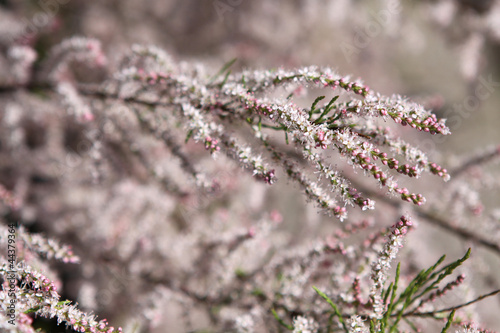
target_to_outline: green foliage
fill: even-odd
[[[439,283],[449,276],[470,257],[471,249],[468,249],[465,255],[461,258],[439,269],[446,256],[443,256],[433,265],[427,269],[421,271],[408,285],[403,291],[398,294],[398,288],[400,284],[401,265],[398,263],[394,280],[384,292],[384,302],[386,305],[386,310],[382,318],[367,318],[370,325],[370,332],[400,332],[400,324],[403,319],[410,327],[417,328],[410,318],[417,317],[421,317],[425,314],[419,312],[421,303],[416,304],[417,301],[422,301],[425,296],[434,291],[438,290]],[[343,313],[333,301],[324,293],[320,291],[317,287],[313,286],[313,289],[332,307],[332,314],[342,326],[345,332],[350,332],[346,324],[345,318],[352,314]],[[447,332],[453,322],[455,311],[455,307],[430,313],[428,316],[437,319],[441,319],[439,314],[445,312],[449,312],[448,320],[442,332]]]

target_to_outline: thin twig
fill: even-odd
[[[499,289],[486,294],[482,295],[471,301],[455,306],[439,310],[432,311],[426,312],[409,312],[402,315],[405,316],[414,316],[423,317],[434,316],[439,313],[448,312],[462,308],[470,305],[480,301],[488,297],[493,296],[499,293],[500,293],[500,289]]]
[[[500,255],[500,244],[488,240],[479,235],[458,226],[453,225],[451,221],[445,219],[437,216],[430,211],[426,211],[421,208],[413,208],[419,216],[425,220],[463,239],[472,241],[493,251],[498,255]],[[396,208],[400,207],[401,203],[391,198],[381,194],[375,191],[371,190],[350,178],[349,181],[361,192],[366,193],[366,197],[374,197]]]
[[[500,156],[500,145],[493,148],[477,156],[473,156],[473,157],[466,161],[456,168],[450,171],[450,174],[452,178],[460,175],[466,171],[473,166],[486,163],[495,158]]]

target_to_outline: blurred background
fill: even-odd
[[[500,144],[500,0],[437,0],[415,1],[379,0],[171,0],[36,0],[32,1],[0,0],[0,45],[6,45],[10,37],[35,47],[42,57],[50,47],[71,36],[81,35],[101,40],[111,68],[117,67],[124,53],[134,44],[153,44],[165,49],[178,61],[201,62],[216,70],[229,60],[237,58],[232,70],[247,68],[262,69],[284,67],[288,68],[315,65],[332,67],[342,74],[360,78],[374,90],[385,95],[398,94],[404,95],[425,105],[440,117],[448,118],[452,134],[441,139],[405,132],[405,136],[413,136],[412,140],[435,159],[452,168],[468,157]],[[300,230],[303,219],[317,220],[319,226],[321,218],[292,191],[293,186],[285,182],[272,191],[271,202],[281,209],[290,228]],[[431,244],[420,244],[423,265],[432,262],[437,258],[425,256],[431,253],[451,253],[453,259],[462,253],[460,241],[426,223],[419,231]],[[480,249],[476,255],[485,259],[478,264],[489,275],[489,281],[483,282],[484,291],[500,285],[498,270],[500,263],[498,255]],[[486,326],[499,329],[497,298],[478,305]],[[500,196],[495,185],[499,178],[492,177],[491,187],[479,192],[487,208],[497,208]],[[495,174],[497,165],[488,169]],[[421,193],[429,195],[428,188]]]

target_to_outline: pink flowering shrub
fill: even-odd
[[[18,35],[1,38],[1,54],[0,101],[0,326],[2,332],[68,331],[85,332],[402,332],[414,331],[485,332],[477,305],[498,297],[500,291],[492,282],[487,291],[477,292],[473,277],[478,267],[466,259],[485,249],[500,256],[498,203],[483,202],[484,184],[497,185],[489,166],[498,161],[500,149],[496,147],[446,161],[441,155],[419,149],[419,139],[451,135],[445,121],[423,105],[398,95],[386,96],[371,90],[361,80],[342,75],[327,67],[232,71],[236,61],[230,61],[218,71],[205,64],[178,61],[157,46],[132,45],[123,55],[107,55],[96,38],[70,37],[42,52]],[[419,230],[427,225],[436,226],[461,242],[462,257],[447,259],[429,248],[432,238]],[[298,211],[306,211],[298,227],[291,224]],[[309,203],[305,206],[290,192],[298,193]]]

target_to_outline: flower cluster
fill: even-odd
[[[236,81],[243,81],[251,87],[251,91],[256,92],[283,85],[294,84],[309,85],[322,88],[327,87],[335,89],[339,87],[346,91],[350,91],[363,96],[367,96],[370,90],[368,86],[359,81],[355,81],[351,82],[350,78],[341,76],[333,71],[329,68],[319,68],[315,66],[311,66],[294,71],[290,71],[283,69],[279,69],[275,71],[245,71],[236,77]]]
[[[372,266],[372,272],[371,276],[373,283],[370,293],[374,312],[377,318],[381,318],[385,310],[385,303],[383,299],[383,290],[391,263],[395,258],[399,250],[403,246],[402,242],[409,229],[412,227],[412,222],[410,218],[406,216],[402,216],[398,222],[391,227],[389,238],[382,251],[378,255],[378,259]]]
[[[71,246],[65,245],[61,245],[56,241],[52,239],[48,239],[38,234],[29,233],[21,226],[18,231],[19,236],[20,238],[30,250],[37,253],[45,256],[49,259],[56,258],[54,259],[59,260],[65,263],[79,263],[81,259],[72,252]]]
[[[69,66],[74,62],[85,64],[91,66],[98,66],[103,67],[106,63],[106,57],[102,51],[100,42],[95,39],[91,39],[83,37],[73,37],[64,41],[57,46],[53,48],[49,58],[45,60],[44,68],[43,79],[56,83],[63,81],[67,81],[70,78],[67,78]]]
[[[360,317],[361,316],[354,315],[350,317],[349,333],[355,333],[359,332],[364,333],[368,333],[369,331],[369,329]]]

